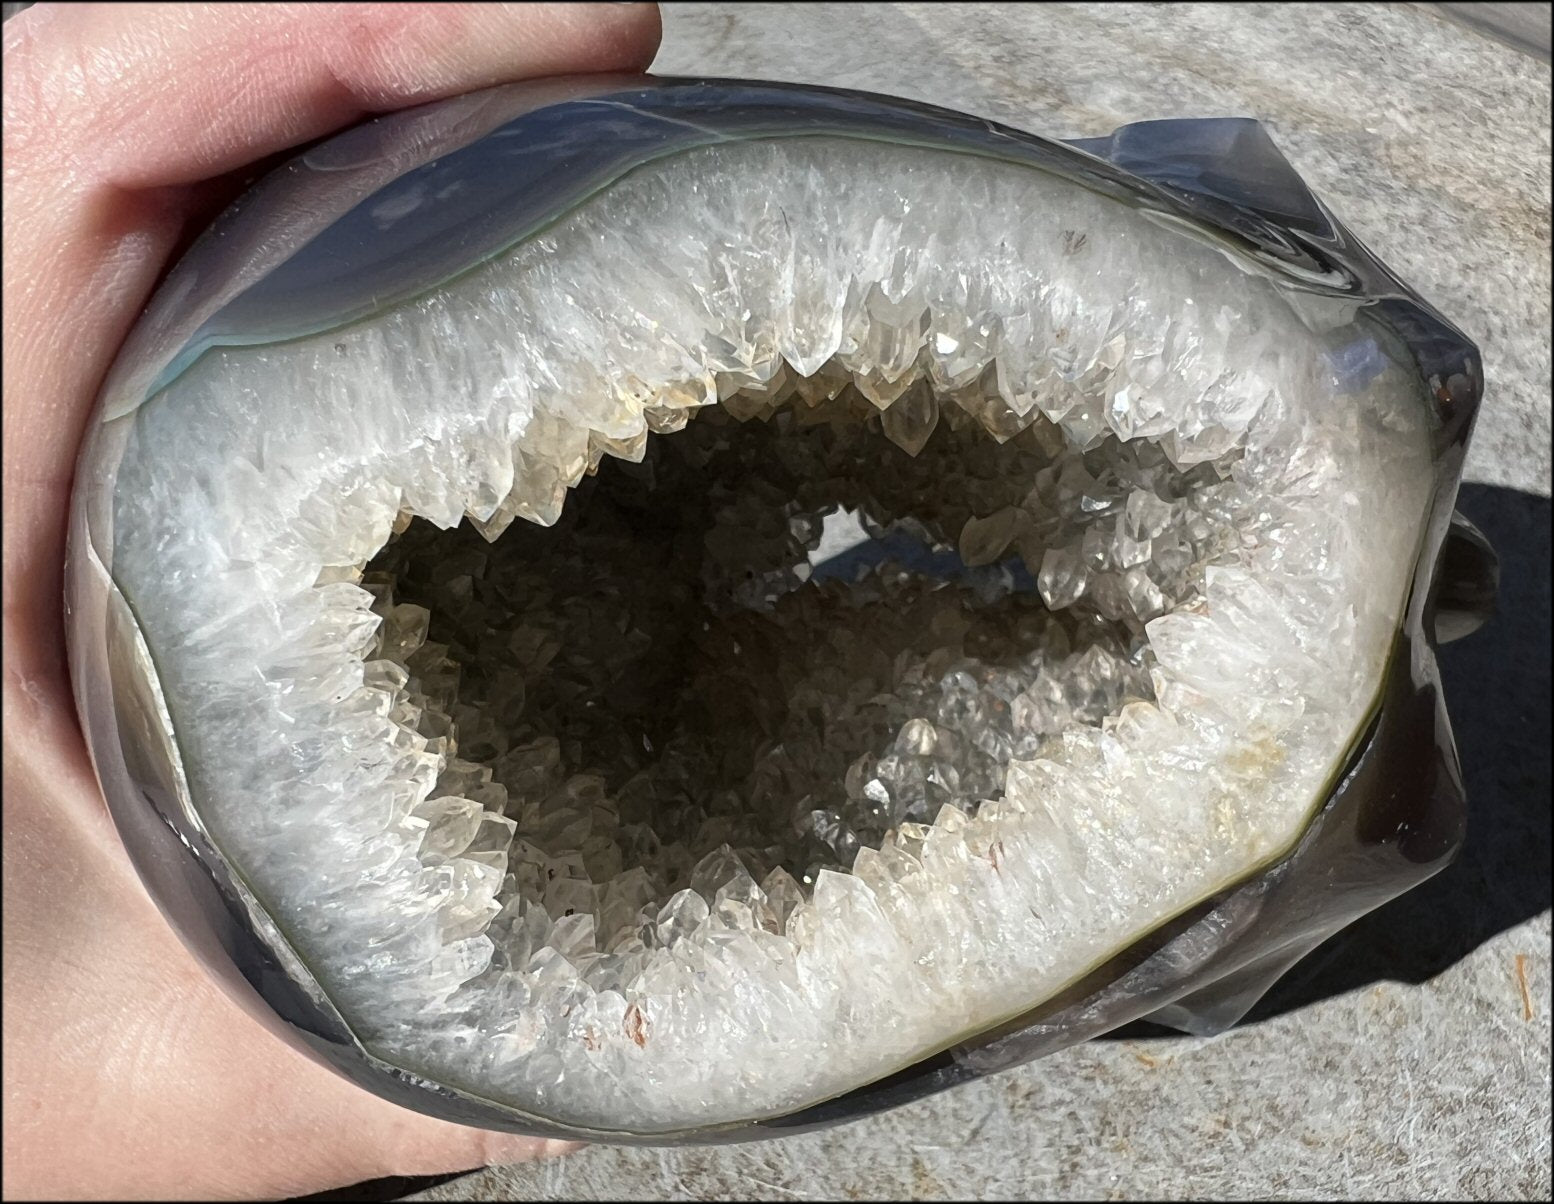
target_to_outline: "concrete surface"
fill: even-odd
[[[1216,1039],[1125,1039],[1097,1042],[865,1122],[819,1134],[739,1147],[651,1150],[596,1147],[548,1164],[493,1170],[424,1192],[418,1199],[1477,1198],[1550,1198],[1549,510],[1550,472],[1550,70],[1547,62],[1414,5],[738,5],[669,5],[659,72],[787,79],[865,88],[933,101],[1055,136],[1099,135],[1126,121],[1171,116],[1250,115],[1263,119],[1294,164],[1360,237],[1482,345],[1489,384],[1461,506],[1501,548],[1503,613],[1479,635],[1444,651],[1447,686],[1473,809],[1470,843],[1453,869],[1346,931],[1297,969],[1252,1020]]]
[[[1443,3],[1432,6],[1447,16],[1547,61],[1551,58],[1551,9],[1547,3],[1489,3],[1479,1],[1466,3]]]

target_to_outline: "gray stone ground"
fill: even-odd
[[[669,5],[658,71],[795,80],[879,90],[947,105],[1055,136],[1097,135],[1133,119],[1244,114],[1261,118],[1294,164],[1360,237],[1482,345],[1489,384],[1461,505],[1501,547],[1503,613],[1475,638],[1444,650],[1447,687],[1474,812],[1468,846],[1454,868],[1343,933],[1296,970],[1252,1021],[1217,1038],[1100,1041],[864,1122],[818,1134],[737,1147],[660,1150],[595,1147],[550,1163],[493,1170],[424,1192],[418,1199],[1427,1198],[1550,1198],[1549,508],[1550,472],[1550,70],[1548,63],[1414,5]]]

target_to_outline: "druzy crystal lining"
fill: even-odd
[[[905,404],[929,411],[928,429],[904,448],[889,440],[883,413],[832,372],[803,401],[795,383],[752,410],[710,406],[677,438],[650,440],[641,466],[609,460],[579,485],[555,530],[519,523],[492,547],[468,524],[447,535],[421,520],[372,560],[362,581],[385,620],[368,674],[408,692],[402,715],[453,759],[436,788],[501,811],[520,796],[517,887],[556,916],[589,913],[600,951],[614,951],[679,887],[692,886],[710,902],[731,877],[762,878],[764,894],[791,900],[824,869],[843,870],[902,823],[931,823],[946,803],[966,808],[1000,797],[1009,760],[1030,759],[1074,720],[1092,724],[1153,692],[1144,622],[1197,595],[1203,562],[1238,537],[1229,523],[1232,489],[1213,464],[1179,473],[1155,444],[1105,440],[1088,455],[1064,454],[1063,435],[1043,418],[1001,446],[953,400],[939,428],[939,403],[925,381]],[[446,814],[449,830],[473,839],[480,808]],[[595,915],[593,884],[619,887]],[[1095,608],[1070,606],[1087,593]]]
[[[1416,541],[1386,516],[1421,512],[1428,447],[1409,386],[1376,329],[1349,304],[1285,293],[1127,207],[1014,166],[892,147],[800,139],[705,148],[645,167],[506,256],[379,320],[280,346],[212,352],[137,416],[115,517],[116,562],[127,597],[179,599],[140,609],[203,816],[372,1049],[393,1060],[527,1111],[602,1130],[667,1131],[787,1111],[865,1082],[1038,1002],[1137,936],[1278,853],[1297,833],[1370,703]],[[559,527],[547,562],[503,550],[509,523],[556,523],[574,486],[606,458],[662,464],[669,486],[711,472],[700,494],[642,492],[645,507],[730,504],[703,529],[697,604],[814,636],[747,672],[730,656],[725,688],[751,688],[768,671],[817,710],[712,792],[697,760],[651,745],[628,755],[562,704],[601,686],[596,666],[652,655],[639,626],[603,638],[587,599],[535,596],[539,574],[587,580],[589,551],[631,533]],[[809,556],[825,514],[846,512],[874,534],[880,558],[828,583]],[[465,516],[496,544],[467,538],[417,562],[418,523],[453,529]],[[879,621],[857,622],[857,589],[878,591]],[[848,160],[850,187],[834,187],[836,156]]]

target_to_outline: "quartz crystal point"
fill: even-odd
[[[303,153],[233,206],[170,275],[118,358],[82,452],[72,522],[67,600],[76,695],[103,792],[148,887],[183,936],[240,1000],[301,1048],[384,1096],[448,1119],[531,1133],[651,1141],[728,1139],[822,1124],[888,1106],[1149,1016],[1197,1032],[1229,1025],[1296,959],[1350,919],[1441,868],[1461,841],[1462,795],[1434,670],[1433,641],[1469,631],[1493,599],[1494,555],[1450,509],[1482,382],[1475,348],[1372,258],[1309,192],[1253,121],[1154,121],[1068,146],[916,103],[835,90],[728,81],[597,77],[500,88],[369,122]]]

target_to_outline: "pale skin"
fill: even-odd
[[[290,1196],[386,1175],[428,1174],[540,1157],[567,1147],[439,1122],[380,1100],[292,1051],[227,997],[168,928],[127,860],[92,773],[71,696],[61,611],[65,523],[76,452],[105,370],[169,260],[238,189],[254,164],[373,114],[522,78],[579,72],[644,70],[656,52],[660,28],[656,5],[39,4],[4,23],[4,403],[3,710],[4,1196],[8,1198],[245,1198]]]

